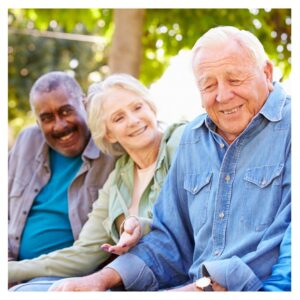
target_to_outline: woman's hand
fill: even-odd
[[[129,217],[124,221],[123,226],[123,231],[121,234],[119,242],[115,245],[105,244],[101,245],[101,250],[119,255],[121,255],[127,252],[133,247],[137,244],[141,237],[142,229],[140,223],[136,217]]]

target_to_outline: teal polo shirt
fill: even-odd
[[[51,172],[51,177],[48,183],[40,192],[35,199],[31,208],[21,239],[19,254],[19,260],[35,258],[42,254],[46,254],[55,250],[67,247],[73,244],[74,240],[68,212],[68,188],[76,175],[82,163],[81,155],[74,157],[66,157],[55,151],[50,148],[49,153]]]

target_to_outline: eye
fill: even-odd
[[[210,84],[208,84],[204,86],[201,88],[200,87],[201,92],[209,92],[213,90],[216,84],[212,83]]]
[[[115,123],[119,123],[125,118],[122,116],[118,116],[114,118],[113,121]]]
[[[140,110],[142,108],[143,104],[141,103],[140,103],[135,106],[135,110]]]
[[[44,114],[41,116],[40,117],[41,122],[46,123],[48,123],[52,121],[53,119],[53,115],[51,114]]]
[[[66,108],[65,108],[61,111],[61,115],[63,116],[67,116],[71,114],[72,113],[72,109],[68,107]]]
[[[241,80],[237,79],[231,79],[230,82],[232,85],[240,85],[241,84]]]

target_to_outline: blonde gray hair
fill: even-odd
[[[268,56],[266,53],[262,44],[255,35],[250,32],[245,30],[241,30],[235,27],[231,26],[219,26],[209,30],[197,40],[192,50],[192,63],[194,67],[195,62],[194,60],[197,53],[201,48],[209,48],[220,45],[220,42],[229,42],[235,41],[242,47],[247,51],[254,60],[258,67],[264,67],[269,60]]]
[[[92,84],[88,90],[87,102],[88,120],[88,125],[91,131],[92,136],[95,143],[101,150],[103,152],[114,156],[118,156],[127,152],[124,149],[118,142],[114,143],[110,143],[105,137],[107,132],[107,129],[105,123],[105,115],[103,111],[103,102],[105,98],[108,91],[113,88],[121,88],[126,90],[131,91],[138,95],[148,104],[150,108],[156,116],[157,111],[156,107],[150,96],[149,90],[136,79],[130,75],[126,74],[113,74],[101,82]]]

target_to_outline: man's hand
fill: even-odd
[[[101,245],[101,250],[119,255],[121,255],[127,252],[133,247],[137,244],[141,237],[141,226],[137,218],[133,217],[128,217],[124,222],[124,230],[121,235],[120,238],[119,242],[115,245],[113,246],[109,244],[105,244]]]
[[[194,291],[203,292],[200,289],[196,287],[195,283],[192,283],[185,286],[178,288],[172,289],[169,291]],[[213,282],[212,285],[213,291],[228,291],[224,287],[215,282]]]
[[[121,278],[117,272],[109,268],[105,268],[100,271],[91,275],[86,276],[82,277],[78,277],[65,279],[60,280],[53,284],[49,289],[49,291],[105,291],[110,288],[121,284],[122,282]]]

